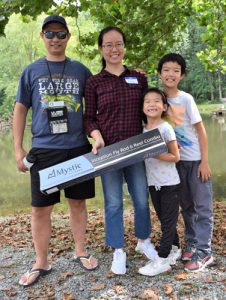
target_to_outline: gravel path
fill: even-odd
[[[88,272],[83,269],[76,263],[72,259],[74,253],[68,252],[65,254],[58,254],[52,262],[53,272],[45,277],[40,279],[38,283],[31,287],[27,288],[20,287],[18,284],[19,276],[31,266],[34,253],[32,249],[16,249],[12,247],[8,247],[0,249],[0,300],[30,300],[34,299],[45,300],[53,300],[112,299],[122,299],[126,300],[133,299],[178,299],[221,300],[226,299],[226,290],[225,286],[226,280],[225,273],[226,269],[225,266],[226,258],[216,254],[214,262],[208,269],[198,273],[185,273],[181,262],[174,266],[171,272],[150,278],[137,273],[138,268],[146,263],[146,259],[142,256],[128,256],[127,262],[128,262],[127,274],[123,276],[115,276],[109,270],[112,256],[112,252],[96,252],[95,254],[99,260],[99,268],[93,271]]]

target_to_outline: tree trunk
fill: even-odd
[[[219,100],[222,101],[222,95],[221,80],[221,75],[220,71],[216,72],[218,73],[218,88],[219,96]]]

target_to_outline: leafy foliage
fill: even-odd
[[[0,35],[4,35],[4,29],[9,20],[10,16],[14,13],[18,14],[19,13],[23,16],[25,16],[24,21],[26,21],[26,16],[29,16],[36,17],[44,11],[47,12],[52,6],[53,8],[55,4],[56,5],[55,1],[51,0],[33,1],[27,0],[0,0]]]
[[[72,30],[72,37],[68,49],[68,55],[81,61],[95,73],[99,71],[101,66],[97,45],[97,37],[99,32],[104,26],[113,25],[119,26],[125,33],[127,40],[127,45],[125,63],[130,67],[140,67],[146,70],[149,75],[149,81],[151,85],[157,85],[156,64],[161,56],[170,51],[176,51],[184,55],[188,63],[189,72],[187,77],[182,83],[183,88],[193,94],[198,101],[217,98],[221,99],[224,95],[224,89],[226,78],[225,74],[226,21],[225,14],[226,0],[165,0],[161,1],[155,0],[132,0],[82,0],[78,1],[70,0],[44,0],[40,1],[18,0],[0,0],[0,35],[8,37],[0,37],[1,42],[0,49],[1,60],[0,67],[0,90],[5,92],[4,98],[1,102],[0,111],[2,117],[11,114],[19,76],[25,66],[39,57],[45,55],[44,48],[37,37],[40,30],[41,18],[44,19],[44,14],[53,13],[62,14],[68,17],[69,26]]]
[[[62,13],[66,16],[78,17],[79,12],[86,11],[94,18],[101,27],[112,24],[119,26],[123,29],[127,37],[129,47],[127,51],[127,62],[133,66],[140,66],[149,69],[154,66],[155,62],[172,45],[180,39],[180,35],[186,24],[186,17],[191,14],[191,0],[159,1],[153,1],[125,0],[121,1],[115,0],[99,1],[81,0],[79,3],[71,0],[58,2],[43,0],[45,1],[23,1],[13,0],[9,1],[0,1],[5,3],[5,7],[0,10],[0,15],[2,15],[2,26],[0,29],[1,34],[4,27],[5,22],[13,12],[20,13],[25,16],[28,15],[35,17],[43,11],[46,12],[50,9],[58,13]],[[96,35],[83,36],[82,41],[84,45],[94,45],[96,41]],[[90,56],[94,57],[97,53],[94,50]]]
[[[26,17],[26,24],[22,16],[13,14],[10,18],[10,20],[5,29],[6,36],[0,37],[0,54],[1,58],[0,63],[0,89],[1,93],[4,91],[4,98],[0,93],[0,110],[1,118],[6,118],[10,115],[11,116],[14,104],[18,82],[21,73],[26,66],[38,58],[45,56],[45,50],[42,42],[40,39],[39,34],[41,25],[44,15],[40,15],[35,21],[30,17]],[[85,65],[93,66],[94,71],[98,71],[98,58],[94,59],[91,61],[88,54],[90,50],[89,47],[81,47],[79,43],[79,37],[78,28],[74,26],[74,21],[72,18],[68,18],[69,29],[71,27],[72,36],[67,49],[67,55],[75,59],[82,60]],[[81,16],[78,24],[81,35],[88,32],[92,26],[92,21],[85,21],[85,17]],[[87,55],[83,55],[86,51]]]
[[[182,33],[186,27],[188,16],[194,16],[201,26],[208,28],[202,37],[206,44],[206,48],[198,53],[199,58],[208,70],[219,70],[223,73],[225,69],[224,59],[225,55],[225,33],[226,21],[225,16],[226,0],[168,0],[160,1],[154,0],[150,1],[146,0],[141,1],[139,0],[99,0],[82,0],[78,1],[70,0],[64,0],[58,1],[50,0],[35,1],[23,0],[0,0],[0,34],[4,34],[4,29],[12,13],[20,13],[24,18],[24,22],[28,21],[27,16],[35,18],[43,12],[50,12],[61,13],[76,19],[76,25],[80,12],[86,12],[87,20],[91,16],[97,21],[97,29],[104,26],[113,24],[121,27],[126,34],[128,40],[127,61],[130,65],[143,67],[149,70],[155,66],[155,62],[177,42],[181,40]],[[79,36],[83,45],[95,45],[97,32],[91,36],[87,35]],[[89,55],[91,59],[96,56],[96,51],[91,51]]]
[[[226,55],[226,34],[225,36],[226,28],[226,20],[225,16],[226,8],[226,0],[200,0],[198,1],[194,1],[193,7],[197,13],[196,17],[200,24],[206,28],[205,32],[202,35],[202,39],[206,44],[206,49],[205,49],[196,54],[202,63],[203,63],[207,70],[214,72],[215,71],[219,71],[224,74],[226,71],[225,57]]]
[[[142,1],[136,0],[132,1],[128,0],[120,1],[91,1],[83,0],[81,3],[81,10],[88,9],[92,17],[94,17],[101,26],[102,29],[104,26],[113,25],[119,26],[125,33],[127,40],[127,44],[126,63],[133,67],[139,66],[144,68],[149,71],[154,68],[157,61],[169,48],[171,46],[181,38],[181,33],[186,26],[186,18],[191,12],[191,1],[183,1],[179,0],[173,1]],[[84,37],[84,43],[93,43],[94,41]]]

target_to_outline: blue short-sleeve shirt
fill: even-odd
[[[32,108],[32,147],[40,148],[59,149],[69,149],[86,145],[88,142],[83,126],[83,102],[84,90],[87,79],[92,75],[88,68],[76,61],[66,58],[66,61],[58,62],[54,62],[48,61],[48,65],[45,58],[42,58],[26,67],[20,78],[16,100],[16,102],[22,103],[24,105],[28,108]],[[61,134],[51,134],[48,121],[47,110],[50,102],[56,102],[61,100],[67,108],[68,122],[68,132]]]

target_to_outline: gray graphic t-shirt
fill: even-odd
[[[194,126],[196,124],[202,121],[201,117],[196,104],[193,97],[189,94],[183,91],[180,91],[178,96],[174,98],[168,98],[168,102],[170,105],[168,109],[167,113],[170,123],[173,127],[176,134],[177,140],[181,147],[180,152],[180,159],[187,161],[196,161],[201,159],[201,155],[200,146],[199,142],[198,135]]]
[[[16,101],[23,104],[28,108],[32,107],[32,147],[55,149],[69,149],[82,146],[88,143],[88,141],[83,128],[83,99],[86,80],[92,75],[88,68],[76,61],[67,58],[65,62],[54,62],[48,61],[48,64],[45,58],[42,58],[31,64],[24,70],[20,78]],[[57,106],[57,102],[67,110],[67,132],[59,134],[52,134],[50,129],[47,111],[53,104]]]

